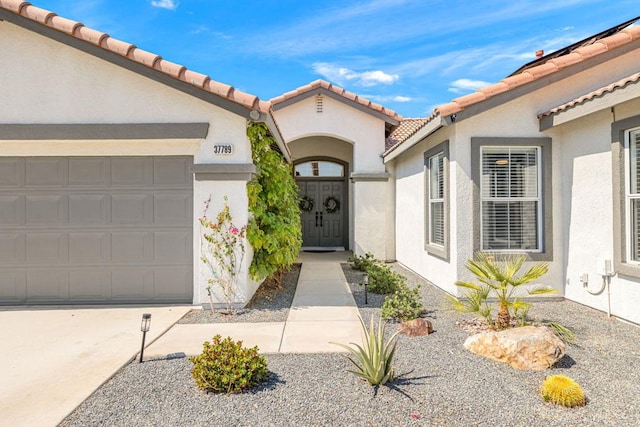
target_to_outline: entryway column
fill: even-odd
[[[388,203],[390,173],[357,173],[353,172],[350,177],[353,184],[354,210],[353,214],[354,222],[354,246],[353,250],[356,255],[363,255],[368,252],[372,253],[377,259],[387,260],[387,246],[392,236],[388,235],[388,223],[392,218],[392,205]]]

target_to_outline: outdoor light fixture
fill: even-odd
[[[143,357],[144,348],[146,333],[150,330],[150,326],[151,314],[149,313],[145,313],[142,315],[141,328],[141,332],[143,333],[142,340],[141,350],[140,354],[139,363],[142,363]]]
[[[364,292],[365,301],[364,302],[366,306],[368,303],[368,294],[367,296],[368,288],[368,284],[369,278],[368,274],[365,273],[363,277],[363,283],[365,291]]]

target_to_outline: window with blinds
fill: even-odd
[[[428,200],[429,224],[429,244],[441,246],[445,245],[444,190],[444,152],[440,152],[428,158],[429,180]]]
[[[481,175],[480,182],[481,204],[480,220],[481,224],[481,249],[493,251],[522,251],[541,252],[541,203],[540,176],[540,147],[510,147],[490,146],[481,148]]]
[[[629,174],[629,181],[627,195],[627,202],[630,234],[628,237],[628,243],[629,259],[635,261],[640,261],[640,172],[639,168],[640,162],[640,129],[636,129],[628,132]]]

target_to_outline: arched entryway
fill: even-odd
[[[303,238],[303,249],[348,249],[349,234],[348,229],[348,189],[347,184],[348,164],[338,159],[327,157],[302,158],[294,163],[294,175],[299,189],[298,193],[301,201],[301,218]]]

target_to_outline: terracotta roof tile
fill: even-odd
[[[481,92],[475,92],[456,98],[452,101],[459,105],[460,107],[464,108],[470,105],[483,101],[488,98],[487,95]]]
[[[561,69],[579,62],[583,60],[582,56],[576,52],[572,52],[572,53],[555,58],[551,59],[549,62],[554,64],[557,68]]]
[[[394,120],[400,121],[402,117],[394,111],[386,108],[379,104],[375,103],[352,92],[347,91],[344,89],[329,82],[322,80],[317,80],[288,92],[268,100],[271,107],[288,100],[320,88],[324,89],[344,98],[349,101],[356,103],[374,111],[382,114]]]
[[[509,90],[509,85],[505,82],[503,81],[499,82],[499,83],[487,86],[480,89],[479,88],[479,92],[482,92],[487,97],[491,97],[503,92]]]
[[[405,118],[400,123],[391,133],[386,139],[385,144],[385,151],[387,151],[399,143],[406,140],[430,121],[426,118]]]
[[[552,115],[569,109],[601,96],[611,93],[628,85],[640,82],[640,73],[635,73],[635,74],[620,80],[574,99],[545,112],[538,114],[538,118]]]
[[[607,51],[607,45],[601,42],[597,42],[590,45],[577,48],[574,52],[579,54],[582,58],[584,60],[589,58],[603,53]]]
[[[185,66],[164,60],[158,55],[139,49],[134,45],[111,37],[107,34],[87,27],[81,23],[58,16],[53,12],[32,5],[28,2],[17,0],[0,0],[0,8],[4,9],[28,19],[50,27],[56,30],[70,35],[80,40],[93,44],[113,53],[120,55],[132,61],[156,70],[183,82],[227,99],[249,109],[257,109],[261,112],[268,113],[270,104],[266,102],[261,102],[256,96],[236,90],[227,85],[212,81],[208,76],[188,70]]]

